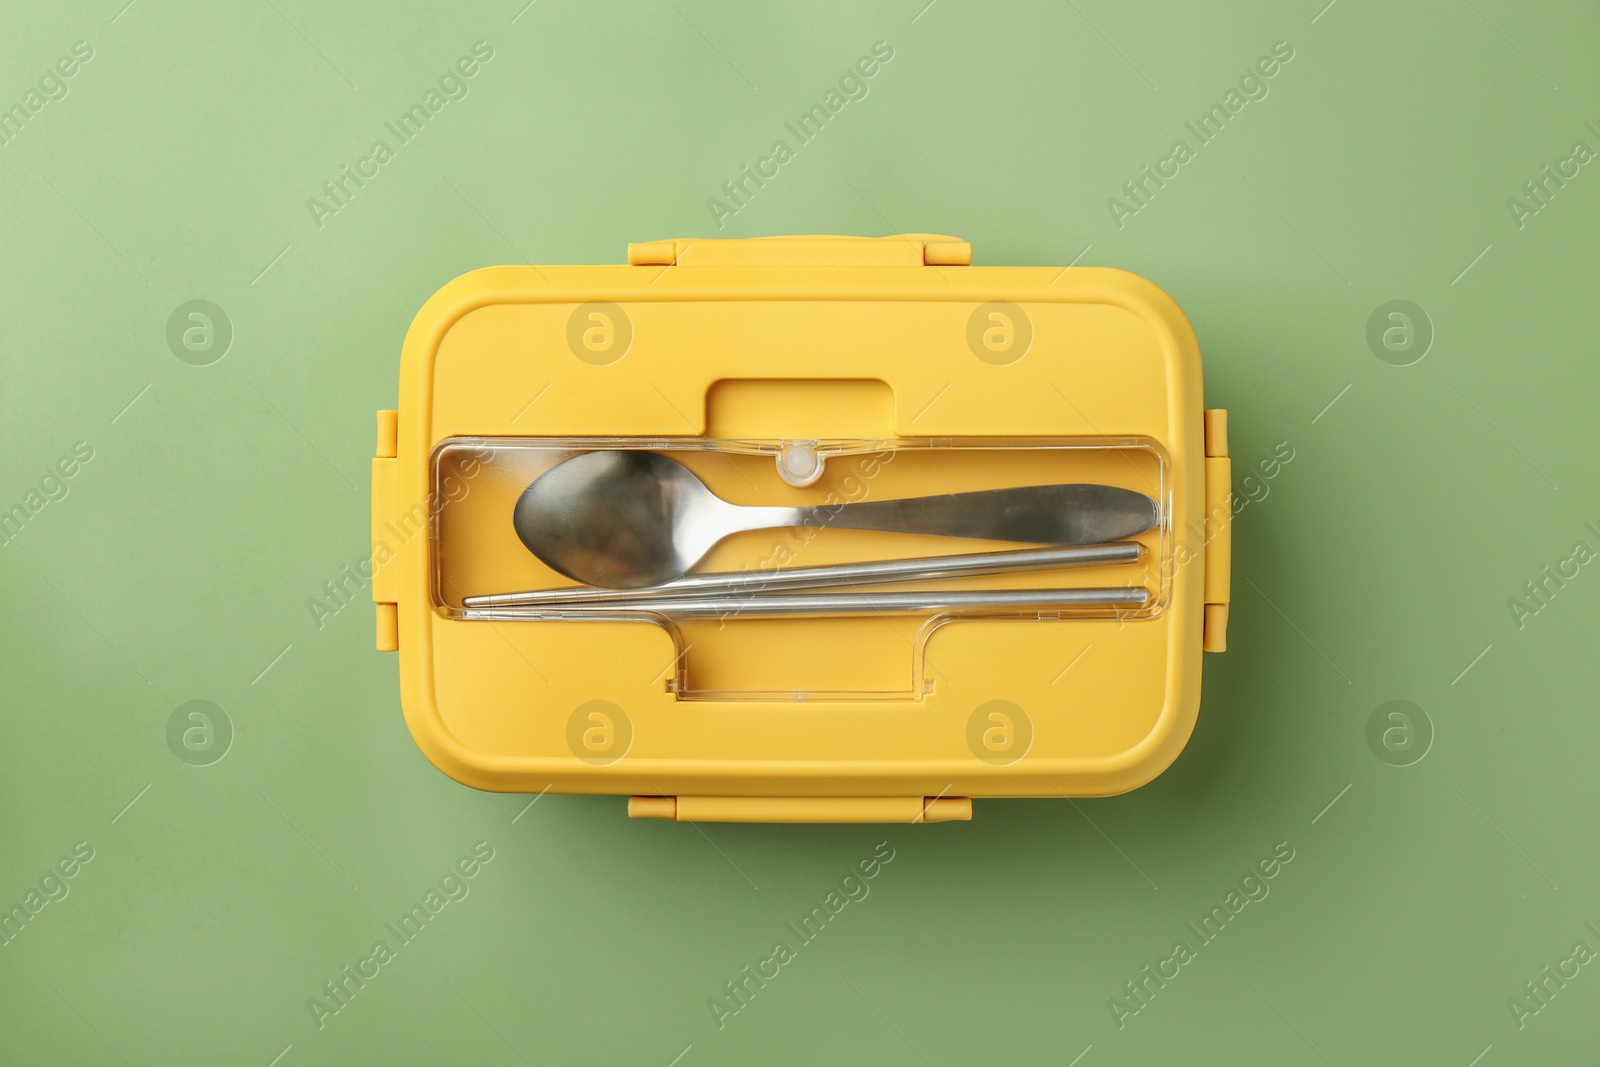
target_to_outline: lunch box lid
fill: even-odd
[[[876,238],[817,236],[729,240],[682,239],[629,245],[628,265],[494,266],[447,283],[419,310],[403,342],[398,410],[380,411],[372,481],[372,584],[380,651],[398,651],[404,719],[421,751],[447,775],[482,790],[630,794],[630,814],[685,820],[826,821],[938,821],[970,817],[973,796],[1110,796],[1150,781],[1180,754],[1198,715],[1202,653],[1225,648],[1232,515],[1225,412],[1204,410],[1199,350],[1186,316],[1155,284],[1115,268],[971,266],[972,245],[948,236],[913,234]],[[709,396],[730,389],[742,400],[736,428],[752,438],[790,432],[784,384],[793,396],[818,383],[838,383],[839,406],[849,406],[860,382],[887,392],[882,439],[932,441],[1030,437],[1143,442],[1162,453],[1168,479],[1162,611],[1141,620],[1052,619],[958,623],[940,630],[938,678],[912,699],[683,700],[661,678],[677,652],[666,630],[635,622],[480,622],[448,617],[436,607],[431,482],[437,448],[453,438],[690,438],[708,435]],[[575,724],[604,723],[629,735],[620,756],[597,760],[573,742]],[[995,724],[1028,735],[1016,759],[990,759],[972,738]],[[776,622],[771,655],[786,654]]]

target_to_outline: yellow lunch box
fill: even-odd
[[[630,245],[627,265],[505,266],[477,270],[448,283],[419,311],[403,343],[398,411],[380,411],[372,481],[373,594],[379,651],[398,651],[404,716],[418,747],[447,776],[485,791],[626,794],[629,815],[686,821],[933,822],[971,818],[972,798],[1109,796],[1145,784],[1176,760],[1199,712],[1202,652],[1225,648],[1232,511],[1225,412],[1204,410],[1199,352],[1189,322],[1162,290],[1133,274],[1105,268],[972,267],[970,243],[917,233],[883,238],[829,237],[659,241]],[[1050,483],[1098,483],[1146,493],[1160,508],[1131,562],[962,578],[963,590],[1114,587],[1145,590],[1142,605],[979,606],[813,617],[676,617],[641,609],[498,618],[471,611],[468,597],[575,585],[523,547],[512,512],[531,482],[563,460],[596,450],[650,451],[677,461],[733,504],[813,507]],[[1017,548],[1015,544],[828,527],[824,524],[739,532],[718,543],[697,570],[766,574],[802,567]],[[950,588],[949,579],[887,587],[911,591]]]

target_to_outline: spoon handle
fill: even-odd
[[[1053,484],[866,502],[805,509],[805,525],[824,526],[1042,544],[1075,545],[1101,544],[1132,538],[1160,522],[1160,506],[1147,495],[1121,488],[1094,484]]]

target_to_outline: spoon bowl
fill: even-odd
[[[644,451],[608,450],[587,453],[562,462],[540,476],[523,492],[514,509],[514,527],[526,547],[555,571],[586,584],[609,588],[630,589],[660,584],[685,574],[727,533],[715,525],[715,518],[733,508],[718,498],[687,468],[659,454]]]

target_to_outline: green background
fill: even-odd
[[[675,1063],[1592,1064],[1600,1060],[1600,965],[1585,966],[1520,1026],[1507,1001],[1583,942],[1600,951],[1600,867],[1594,832],[1598,567],[1583,567],[1519,625],[1508,602],[1596,535],[1594,304],[1600,163],[1585,167],[1519,228],[1506,201],[1600,125],[1594,6],[1463,2],[987,5],[950,0],[774,7],[685,0],[329,6],[294,0],[4,5],[0,105],[9,108],[79,39],[95,54],[0,152],[0,317],[4,333],[0,509],[20,503],[80,440],[95,454],[2,549],[0,905],[10,909],[80,840],[95,856],[0,952],[0,1062],[22,1064]],[[687,235],[946,232],[973,240],[978,264],[1110,264],[1153,278],[1189,313],[1205,355],[1207,405],[1229,408],[1239,513],[1229,652],[1207,658],[1203,713],[1187,752],[1154,784],[1114,800],[980,802],[972,823],[916,827],[674,825],[626,820],[622,799],[489,795],[454,784],[427,764],[403,729],[394,657],[375,653],[365,596],[318,627],[306,602],[366,553],[372,410],[395,405],[398,349],[411,315],[447,279],[493,262],[620,262],[628,241]],[[705,202],[881,39],[895,55],[846,109],[719,232]],[[495,850],[469,888],[319,1030],[307,1004],[480,840]],[[871,886],[721,1030],[706,1005],[883,840],[896,851]],[[479,40],[495,50],[469,86],[320,228],[306,205]],[[1280,40],[1295,52],[1268,87],[1119,229],[1106,202],[1177,139]],[[1281,841],[1295,850],[1269,887],[1121,1028],[1108,1005]],[[221,306],[235,335],[224,359],[196,367],[168,348],[168,316],[195,298]],[[167,721],[190,699],[218,704],[235,733],[221,761],[192,767],[168,748]],[[1370,316],[1396,298],[1420,305],[1435,335],[1423,358],[1380,359],[1366,339]],[[1416,705],[1392,746],[1369,745],[1368,720],[1391,699]],[[1243,478],[1283,441],[1296,457],[1267,482]]]

